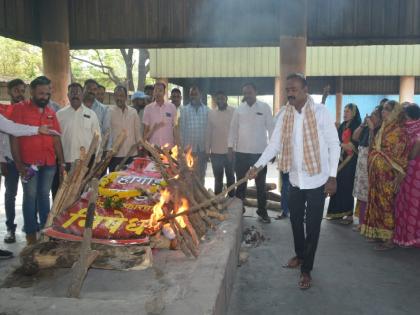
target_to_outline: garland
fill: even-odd
[[[114,202],[120,199],[127,199],[136,197],[144,195],[144,192],[140,189],[123,190],[119,189],[115,189],[107,188],[107,186],[114,182],[115,179],[119,176],[119,172],[112,172],[100,178],[98,189],[98,193],[100,196],[112,198]],[[148,189],[148,192],[153,193],[151,194],[157,193],[160,189],[160,187],[166,187],[167,185],[166,181],[163,180],[156,184],[151,185]]]

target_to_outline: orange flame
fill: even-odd
[[[153,211],[151,216],[147,225],[149,227],[154,227],[158,225],[159,224],[158,220],[164,217],[164,213],[163,212],[162,207],[165,203],[169,201],[170,196],[170,192],[166,189],[161,192],[161,193],[159,202],[153,206]]]
[[[187,151],[186,156],[185,154],[187,165],[190,168],[192,168],[194,164],[194,159],[192,154],[192,150],[190,147]]]
[[[181,198],[182,205],[179,208],[175,213],[176,214],[187,210],[188,208],[188,203],[187,199],[183,198]],[[179,216],[175,218],[179,225],[183,228],[187,227],[186,226],[185,220],[184,220],[183,216]]]
[[[171,150],[171,157],[176,160],[177,160],[178,156],[178,147],[176,144]]]

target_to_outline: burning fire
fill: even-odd
[[[176,214],[187,210],[188,208],[188,203],[187,199],[183,198],[181,198],[182,205],[179,208],[175,213]],[[184,220],[183,216],[179,216],[175,218],[179,225],[183,228],[187,227],[186,226],[185,220]]]
[[[159,202],[153,206],[153,211],[151,216],[147,225],[150,227],[155,227],[159,224],[158,220],[165,216],[164,215],[162,208],[165,203],[169,201],[170,197],[170,191],[166,189],[161,192],[161,193]]]
[[[178,156],[178,147],[176,144],[171,150],[171,157],[176,160],[177,160]]]
[[[186,156],[185,154],[187,165],[190,168],[192,168],[194,164],[194,159],[192,153],[192,148],[189,148],[187,151]]]

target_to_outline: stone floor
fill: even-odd
[[[291,227],[289,220],[273,221],[269,226],[256,222],[254,210],[250,209],[245,213],[244,228],[255,225],[268,240],[258,247],[249,249],[249,260],[237,270],[228,315],[269,314],[379,314],[420,314],[420,249],[408,249],[398,248],[385,252],[374,251],[373,246],[348,226],[344,226],[324,220],[322,224],[321,235],[313,272],[313,286],[310,290],[302,291],[297,288],[299,271],[286,269],[281,267],[294,253]],[[274,217],[276,213],[270,213]]]
[[[281,267],[293,254],[293,246],[291,229],[288,221],[274,221],[268,225],[263,225],[257,222],[254,208],[245,213],[244,224],[245,228],[254,225],[268,238],[261,246],[248,249],[249,255],[248,261],[237,269],[234,288],[230,301],[229,315],[266,314],[369,314],[420,314],[420,249],[405,249],[399,248],[385,252],[373,252],[373,245],[367,242],[359,235],[351,230],[351,226],[343,226],[327,221],[323,222],[320,240],[313,273],[313,288],[307,291],[300,291],[297,287],[299,273],[295,270],[288,270]],[[4,187],[2,186],[0,195],[0,247],[11,249],[17,254],[23,245],[24,237],[22,233],[18,233],[18,243],[13,245],[5,245],[2,240],[4,233]],[[0,261],[0,282],[17,262],[16,260]],[[268,175],[268,182],[277,182],[277,172],[274,166],[270,165]],[[206,186],[212,187],[213,183],[210,164],[207,171]],[[23,224],[20,213],[21,195],[17,199],[19,230]],[[135,304],[129,304],[124,310],[130,309]],[[275,213],[269,214],[274,217]]]

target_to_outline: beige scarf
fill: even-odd
[[[310,175],[315,175],[321,173],[320,152],[317,125],[314,109],[314,102],[311,96],[308,95],[307,101],[304,108],[305,116],[303,123],[303,151],[304,155],[303,159],[305,171]],[[282,145],[282,152],[280,162],[279,162],[281,171],[286,173],[290,171],[292,162],[292,146],[295,110],[293,106],[288,103],[287,102],[283,119],[282,135],[281,139]]]

